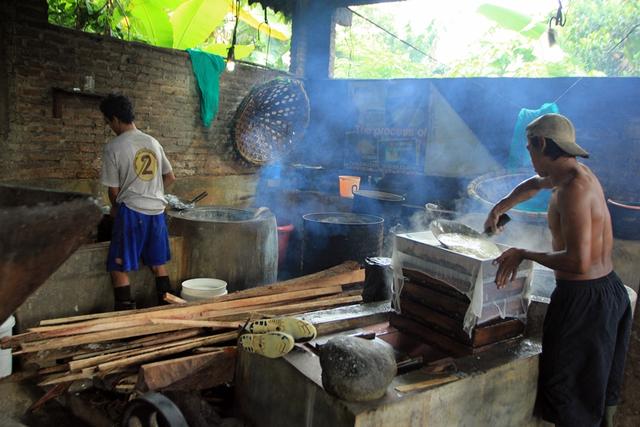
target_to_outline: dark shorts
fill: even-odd
[[[544,323],[542,351],[540,359],[540,369],[537,407],[543,419],[561,426],[600,426],[604,413],[605,406],[617,405],[619,401],[631,324],[631,306],[626,289],[616,274],[612,273],[599,279],[583,281],[572,281],[558,280],[550,302]]]
[[[139,260],[141,259],[146,266],[157,266],[164,265],[170,258],[169,239],[164,214],[154,215],[147,215],[131,210],[126,205],[121,204],[114,222],[107,262],[107,271],[119,271],[124,272],[137,270],[139,266]],[[116,263],[116,259],[121,259],[123,263]]]

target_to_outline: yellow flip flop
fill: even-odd
[[[286,333],[292,336],[295,341],[308,341],[314,339],[317,334],[316,328],[310,322],[292,317],[281,317],[277,318],[273,318],[256,320],[248,323],[245,329],[251,333],[282,332]]]
[[[285,355],[293,349],[295,343],[293,337],[287,333],[279,332],[267,332],[269,333],[255,334],[244,334],[240,336],[238,345],[243,349],[249,352],[261,355],[270,358],[277,358]]]

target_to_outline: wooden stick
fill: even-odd
[[[167,319],[151,319],[152,324],[175,324],[195,327],[214,328],[232,328],[230,329],[241,327],[243,326],[243,322],[223,321],[197,320],[168,319]]]
[[[199,347],[232,340],[238,338],[239,332],[235,331],[213,336],[199,342],[182,345],[169,348],[126,358],[98,365],[99,372],[109,372],[126,367],[148,361],[157,359],[169,355],[179,353]]]
[[[185,304],[188,302],[187,301],[177,296],[167,292],[162,299],[166,302],[172,304]]]

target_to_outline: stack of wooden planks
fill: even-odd
[[[220,384],[232,380],[236,352],[235,343],[242,326],[248,319],[266,316],[292,315],[344,305],[355,304],[361,302],[361,289],[345,290],[346,285],[364,282],[364,272],[356,262],[347,262],[324,271],[271,285],[253,288],[218,297],[204,302],[172,305],[136,310],[95,314],[48,320],[22,334],[4,338],[0,343],[2,348],[11,348],[14,354],[22,357],[24,370],[19,376],[36,378],[41,386],[69,384],[73,381],[87,379],[103,379],[112,374],[122,373],[137,374],[137,388],[142,391],[177,387],[193,387],[193,373],[207,371],[207,378],[199,378],[200,386]]]
[[[440,348],[453,355],[460,355],[473,354],[486,350],[496,343],[501,341],[519,336],[524,331],[524,324],[518,319],[497,319],[475,326],[470,337],[463,329],[464,317],[470,303],[469,298],[451,286],[424,273],[415,270],[404,268],[403,273],[405,280],[400,297],[401,313],[392,315],[390,324],[398,329],[419,337],[424,341]],[[517,287],[515,280],[509,286]],[[519,288],[512,292],[520,292]]]

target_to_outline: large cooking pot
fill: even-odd
[[[396,224],[400,220],[402,212],[402,204],[405,200],[404,196],[386,192],[370,190],[357,190],[353,192],[354,198],[352,212],[375,215],[380,216],[384,218],[387,226],[391,226]]]
[[[348,260],[354,260],[364,264],[365,258],[380,256],[382,251],[383,239],[383,218],[371,215],[339,212],[330,212],[326,213],[310,213],[303,216],[304,224],[304,232],[302,262],[302,269],[305,274],[313,273],[339,264]]]

